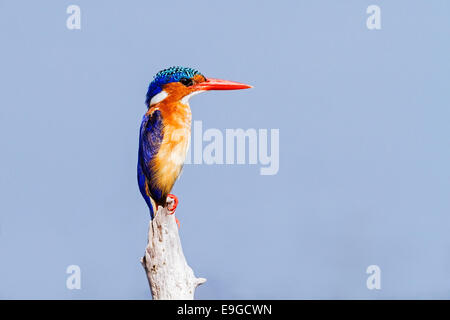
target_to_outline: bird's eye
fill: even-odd
[[[189,78],[181,78],[180,81],[183,85],[188,87],[193,85],[193,80]]]

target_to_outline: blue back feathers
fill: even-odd
[[[151,98],[157,94],[162,91],[162,86],[168,83],[180,81],[180,79],[185,78],[191,78],[198,74],[202,75],[200,72],[194,69],[186,67],[175,66],[163,70],[157,73],[154,78],[152,82],[150,83],[146,97],[146,102],[147,108],[151,99]]]

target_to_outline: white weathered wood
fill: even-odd
[[[194,299],[195,288],[207,281],[203,278],[196,278],[193,271],[188,265],[184,256],[174,215],[169,215],[166,207],[160,206],[156,214],[154,219],[150,221],[148,235],[148,243],[146,249],[145,256],[140,260],[146,272],[152,295],[154,300],[190,300]]]

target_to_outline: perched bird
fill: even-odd
[[[149,86],[145,102],[148,110],[143,117],[140,129],[137,176],[140,191],[150,210],[150,214],[153,219],[158,207],[168,205],[169,213],[174,214],[178,201],[177,197],[170,193],[174,184],[181,172],[189,145],[190,141],[191,113],[189,102],[189,98],[201,92],[211,90],[231,90],[251,88],[251,86],[237,82],[208,78],[192,68],[180,67],[172,67],[158,72]]]

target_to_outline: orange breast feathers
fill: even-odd
[[[185,160],[190,141],[191,119],[191,111],[187,99],[182,99],[190,94],[182,84],[178,83],[170,83],[164,86],[163,99],[153,104],[150,102],[149,114],[156,110],[160,110],[163,121],[163,140],[157,153],[151,164],[154,177],[159,189],[165,194],[170,193],[173,186],[180,173]]]

